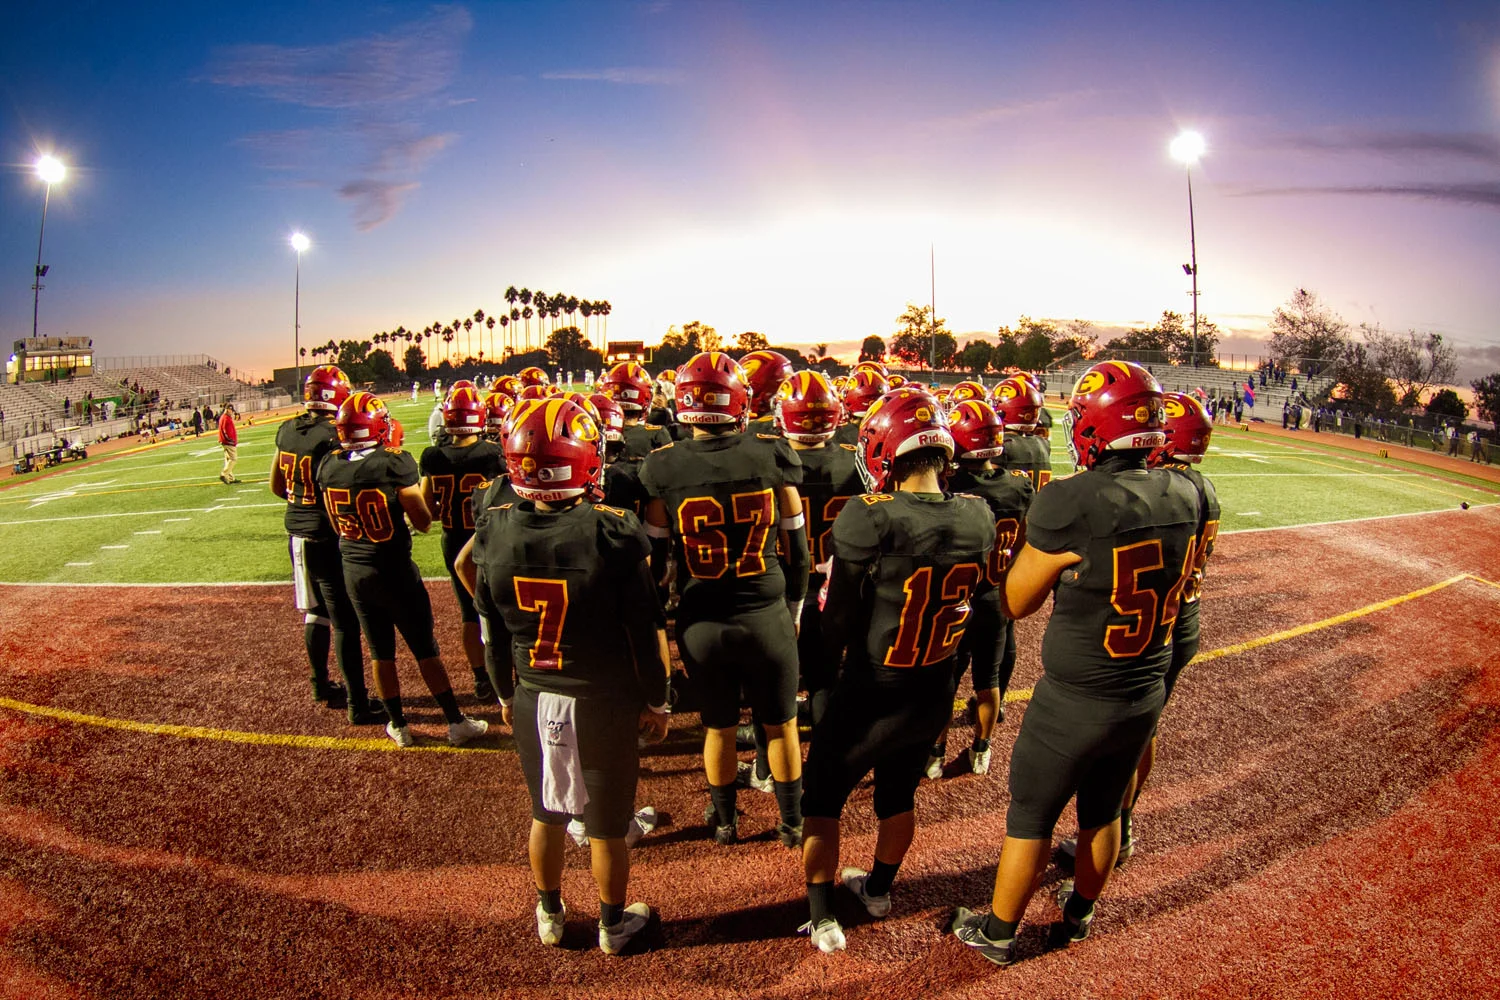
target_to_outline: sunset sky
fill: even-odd
[[[54,191],[48,216],[40,332],[93,336],[99,355],[202,352],[261,374],[291,362],[294,256],[286,238],[300,228],[313,242],[301,264],[304,345],[499,309],[507,284],[611,301],[610,338],[657,340],[670,325],[701,319],[727,336],[756,329],[775,342],[844,344],[891,331],[905,304],[929,299],[929,245],[936,249],[938,311],[961,336],[989,334],[1021,315],[1140,326],[1167,309],[1189,312],[1186,172],[1166,151],[1179,128],[1201,130],[1209,148],[1193,174],[1202,313],[1233,332],[1225,348],[1254,351],[1270,313],[1298,287],[1313,289],[1350,322],[1439,331],[1462,348],[1464,380],[1500,367],[1500,7],[1472,4],[738,3],[664,1],[631,3],[11,4],[0,59],[0,268],[0,337],[30,335],[31,283],[43,189],[30,166],[40,152],[55,152],[73,171]]]

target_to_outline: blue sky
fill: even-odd
[[[1271,311],[1300,286],[1314,289],[1349,321],[1438,330],[1464,347],[1472,375],[1500,366],[1500,14],[1492,4],[1371,5],[753,3],[641,3],[58,5],[12,10],[0,64],[0,264],[0,335],[27,335],[41,187],[29,170],[37,152],[55,150],[74,170],[54,192],[48,222],[41,332],[92,335],[103,355],[201,351],[261,372],[290,361],[292,255],[285,238],[300,227],[315,243],[303,261],[303,341],[337,339],[499,308],[507,284],[611,300],[610,336],[656,340],[670,324],[702,319],[729,335],[756,328],[775,341],[840,344],[891,331],[906,302],[927,300],[929,245],[936,246],[939,310],[957,331],[989,332],[1023,314],[1122,326],[1188,307],[1185,176],[1165,147],[1181,126],[1202,130],[1210,148],[1194,173],[1203,313],[1236,332],[1229,346],[1251,350]]]

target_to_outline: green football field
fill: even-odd
[[[223,455],[211,434],[121,457],[93,461],[43,479],[25,480],[0,492],[0,583],[208,583],[288,581],[290,571],[280,502],[266,487],[274,449],[274,421],[241,429],[237,485],[225,485],[217,479]],[[1223,533],[1392,515],[1497,502],[1493,485],[1461,476],[1441,475],[1406,463],[1345,454],[1317,445],[1275,441],[1222,427],[1201,470],[1215,482],[1223,509]],[[401,396],[387,402],[408,430],[407,444],[418,453],[426,444],[425,424],[433,402],[426,393],[416,405]],[[444,576],[437,533],[416,537],[415,557],[425,576]],[[1057,427],[1052,438],[1054,471],[1062,475],[1072,469]]]

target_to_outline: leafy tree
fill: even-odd
[[[1052,345],[1050,325],[1030,324],[1023,326],[1027,331],[1018,338],[1016,365],[1027,371],[1038,371],[1046,368],[1052,361]]]
[[[1054,359],[1061,359],[1076,353],[1085,359],[1091,359],[1097,352],[1099,347],[1098,334],[1091,322],[1081,319],[1065,321],[1057,331],[1053,339],[1052,349]]]
[[[877,361],[882,361],[886,355],[886,343],[880,336],[871,335],[864,338],[858,359],[860,361],[872,360]]]
[[[705,325],[698,321],[691,321],[679,330],[675,327],[670,328],[653,354],[653,362],[667,368],[679,367],[692,357],[702,351],[718,349],[720,345],[718,335],[714,328]]]
[[[1271,330],[1270,351],[1275,360],[1286,362],[1300,358],[1311,362],[1307,367],[1310,374],[1315,374],[1346,355],[1350,340],[1347,323],[1319,300],[1316,294],[1299,288],[1286,304],[1275,309],[1269,324]],[[1368,361],[1375,366],[1376,360],[1369,356]]]
[[[1471,382],[1477,414],[1480,418],[1493,424],[1500,424],[1500,371]]]
[[[377,349],[368,354],[367,365],[374,381],[388,383],[394,381],[397,375],[397,370],[393,356],[386,349]]]
[[[1397,401],[1394,391],[1374,356],[1374,352],[1364,343],[1346,341],[1338,362],[1340,382],[1338,388],[1344,398],[1373,409],[1393,409]]]
[[[406,377],[417,382],[423,381],[426,371],[425,360],[421,348],[413,345],[407,348],[403,357]]]
[[[1385,331],[1376,324],[1361,324],[1360,329],[1378,364],[1395,386],[1404,406],[1418,405],[1421,395],[1434,386],[1452,382],[1457,372],[1456,349],[1444,343],[1441,334],[1409,330],[1403,334]]]
[[[1451,417],[1461,421],[1467,418],[1469,411],[1468,407],[1452,388],[1444,388],[1433,395],[1432,399],[1427,403],[1426,412],[1432,416],[1442,416]]]
[[[961,351],[956,355],[955,362],[958,367],[975,375],[980,375],[988,370],[995,348],[987,342],[975,340],[967,343]]]
[[[1158,325],[1130,331],[1109,341],[1105,345],[1106,350],[1123,352],[1168,354],[1172,346],[1171,332]]]
[[[925,366],[931,362],[938,368],[950,367],[957,352],[957,343],[952,334],[945,331],[946,319],[938,318],[934,323],[930,306],[918,306],[908,303],[904,312],[897,319],[899,331],[890,343],[890,352],[911,366]]]
[[[603,360],[601,352],[593,349],[577,326],[565,326],[557,329],[548,337],[546,344],[547,355],[551,364],[561,371],[582,371],[589,368],[598,369],[602,367]]]
[[[736,339],[736,345],[739,350],[747,352],[766,349],[769,345],[767,338],[761,333],[750,331],[746,331],[739,334]]]

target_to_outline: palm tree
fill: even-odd
[[[492,358],[494,355],[494,337],[493,332],[497,321],[495,316],[491,315],[486,318],[484,322],[490,337],[490,351]]]
[[[569,295],[566,300],[565,307],[571,325],[577,325],[575,317],[580,307],[580,300],[575,296]]]
[[[530,350],[531,335],[530,330],[530,321],[533,315],[533,310],[529,305],[522,310],[522,317],[525,321],[525,331],[523,345],[523,350]]]
[[[593,312],[594,308],[594,304],[588,300],[583,300],[579,302],[578,307],[584,322],[584,331],[585,337],[592,346],[593,343],[592,338],[589,333],[589,319]]]
[[[602,328],[601,338],[607,349],[607,319],[613,310],[610,302],[606,300],[602,300],[594,303],[595,312],[604,318],[603,329]]]
[[[470,318],[466,318],[462,324],[469,341],[467,352],[468,356],[473,357],[472,329],[475,321]]]
[[[514,285],[506,287],[503,297],[513,311],[520,294]]]
[[[510,320],[512,324],[516,324],[519,329],[520,319],[521,321],[521,312],[519,308],[513,307],[509,315]],[[513,341],[511,346],[514,346]]]
[[[450,346],[454,338],[454,330],[450,327],[445,327],[442,333],[442,337],[445,344]],[[451,345],[445,353],[449,356],[450,363],[451,361]]]

